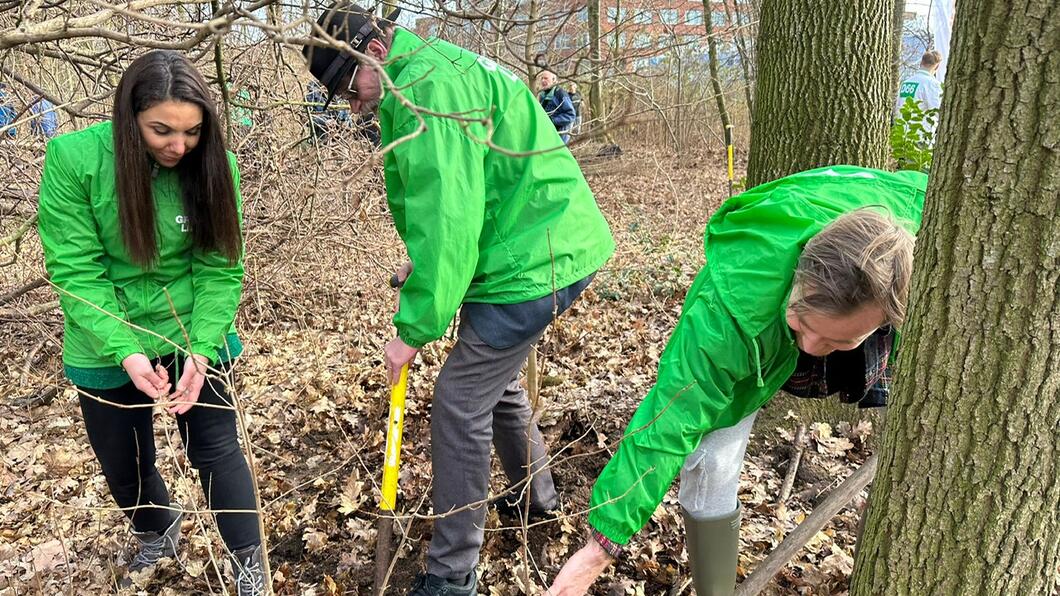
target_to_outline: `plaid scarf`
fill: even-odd
[[[796,370],[781,389],[797,397],[820,399],[839,392],[842,403],[857,403],[860,408],[885,406],[891,388],[892,374],[888,363],[894,340],[894,331],[888,326],[876,331],[857,348],[849,351],[837,351],[823,357],[812,356],[800,350]]]

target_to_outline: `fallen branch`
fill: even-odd
[[[794,445],[796,450],[789,463],[783,483],[779,494],[778,505],[784,505],[790,496],[805,447],[805,438],[807,431],[807,426],[803,423],[798,426],[794,440]]]
[[[0,239],[0,247],[12,246],[11,257],[11,261],[3,263],[4,266],[13,264],[17,258],[21,245],[21,243],[27,232],[33,227],[37,220],[37,216],[35,215],[25,221],[9,235]]]
[[[874,454],[857,470],[833,491],[828,496],[799,526],[795,528],[771,554],[755,568],[751,574],[738,586],[735,596],[756,596],[768,586],[776,574],[823,528],[830,522],[832,518],[869,484],[875,475],[878,456]]]
[[[41,87],[37,85],[31,80],[20,76],[17,72],[0,65],[0,72],[21,84],[38,96],[52,103],[54,107],[50,111],[55,111],[61,108],[74,117],[91,118],[91,116],[82,112],[77,106],[70,106],[57,96],[49,93]],[[44,112],[34,115],[38,117]]]
[[[35,317],[46,313],[61,306],[58,300],[53,301],[36,305],[32,307],[21,309],[0,309],[0,318]]]
[[[54,399],[58,395],[59,389],[57,385],[52,385],[50,387],[39,389],[25,396],[14,398],[13,403],[15,406],[27,408],[49,405]]]
[[[47,281],[44,277],[39,277],[20,287],[14,289],[0,296],[0,305],[6,304],[31,291],[46,285]]]

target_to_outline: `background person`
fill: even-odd
[[[572,129],[572,135],[580,134],[581,125],[583,120],[582,115],[582,110],[583,96],[578,91],[578,87],[577,83],[572,81],[570,84],[570,89],[569,96],[575,112],[575,120]]]
[[[30,111],[36,117],[30,121],[30,130],[32,134],[39,137],[50,138],[56,135],[58,127],[58,116],[53,103],[42,97],[38,101],[31,106]]]
[[[317,139],[325,142],[332,137],[333,133],[342,127],[348,126],[351,117],[348,110],[329,108],[330,101],[327,90],[316,81],[310,81],[307,85],[305,100],[308,104],[309,119],[308,123],[311,135]]]
[[[10,102],[10,98],[7,92],[7,88],[4,83],[0,83],[0,128],[7,127],[15,122],[18,112]],[[5,133],[0,133],[0,137],[5,136],[9,138],[15,138],[17,135],[17,127],[12,126],[6,129]]]
[[[921,112],[932,110],[936,111],[933,116],[922,121],[927,137],[926,141],[933,142],[934,134],[937,127],[938,110],[941,105],[942,88],[935,76],[942,59],[939,51],[931,50],[923,54],[920,65],[920,69],[908,78],[902,81],[894,110],[895,116],[900,116],[902,108],[909,99],[916,103]]]
[[[538,100],[559,134],[564,144],[569,142],[571,130],[576,120],[576,113],[570,97],[564,89],[557,85],[556,74],[549,70],[542,70],[537,77]]]

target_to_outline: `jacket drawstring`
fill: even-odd
[[[761,363],[760,348],[756,338],[752,338],[752,343],[754,347],[754,351],[757,379],[756,383],[757,387],[764,387],[764,382],[762,376]]]

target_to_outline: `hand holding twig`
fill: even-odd
[[[166,410],[172,414],[185,414],[198,400],[201,389],[205,381],[205,374],[209,361],[205,356],[196,354],[185,360],[184,370],[177,384],[176,391],[170,396],[170,400],[177,403]]]
[[[164,396],[169,390],[171,386],[168,375],[163,367],[154,368],[145,354],[137,353],[126,357],[122,362],[122,366],[129,376],[135,387],[146,395],[156,400]]]

